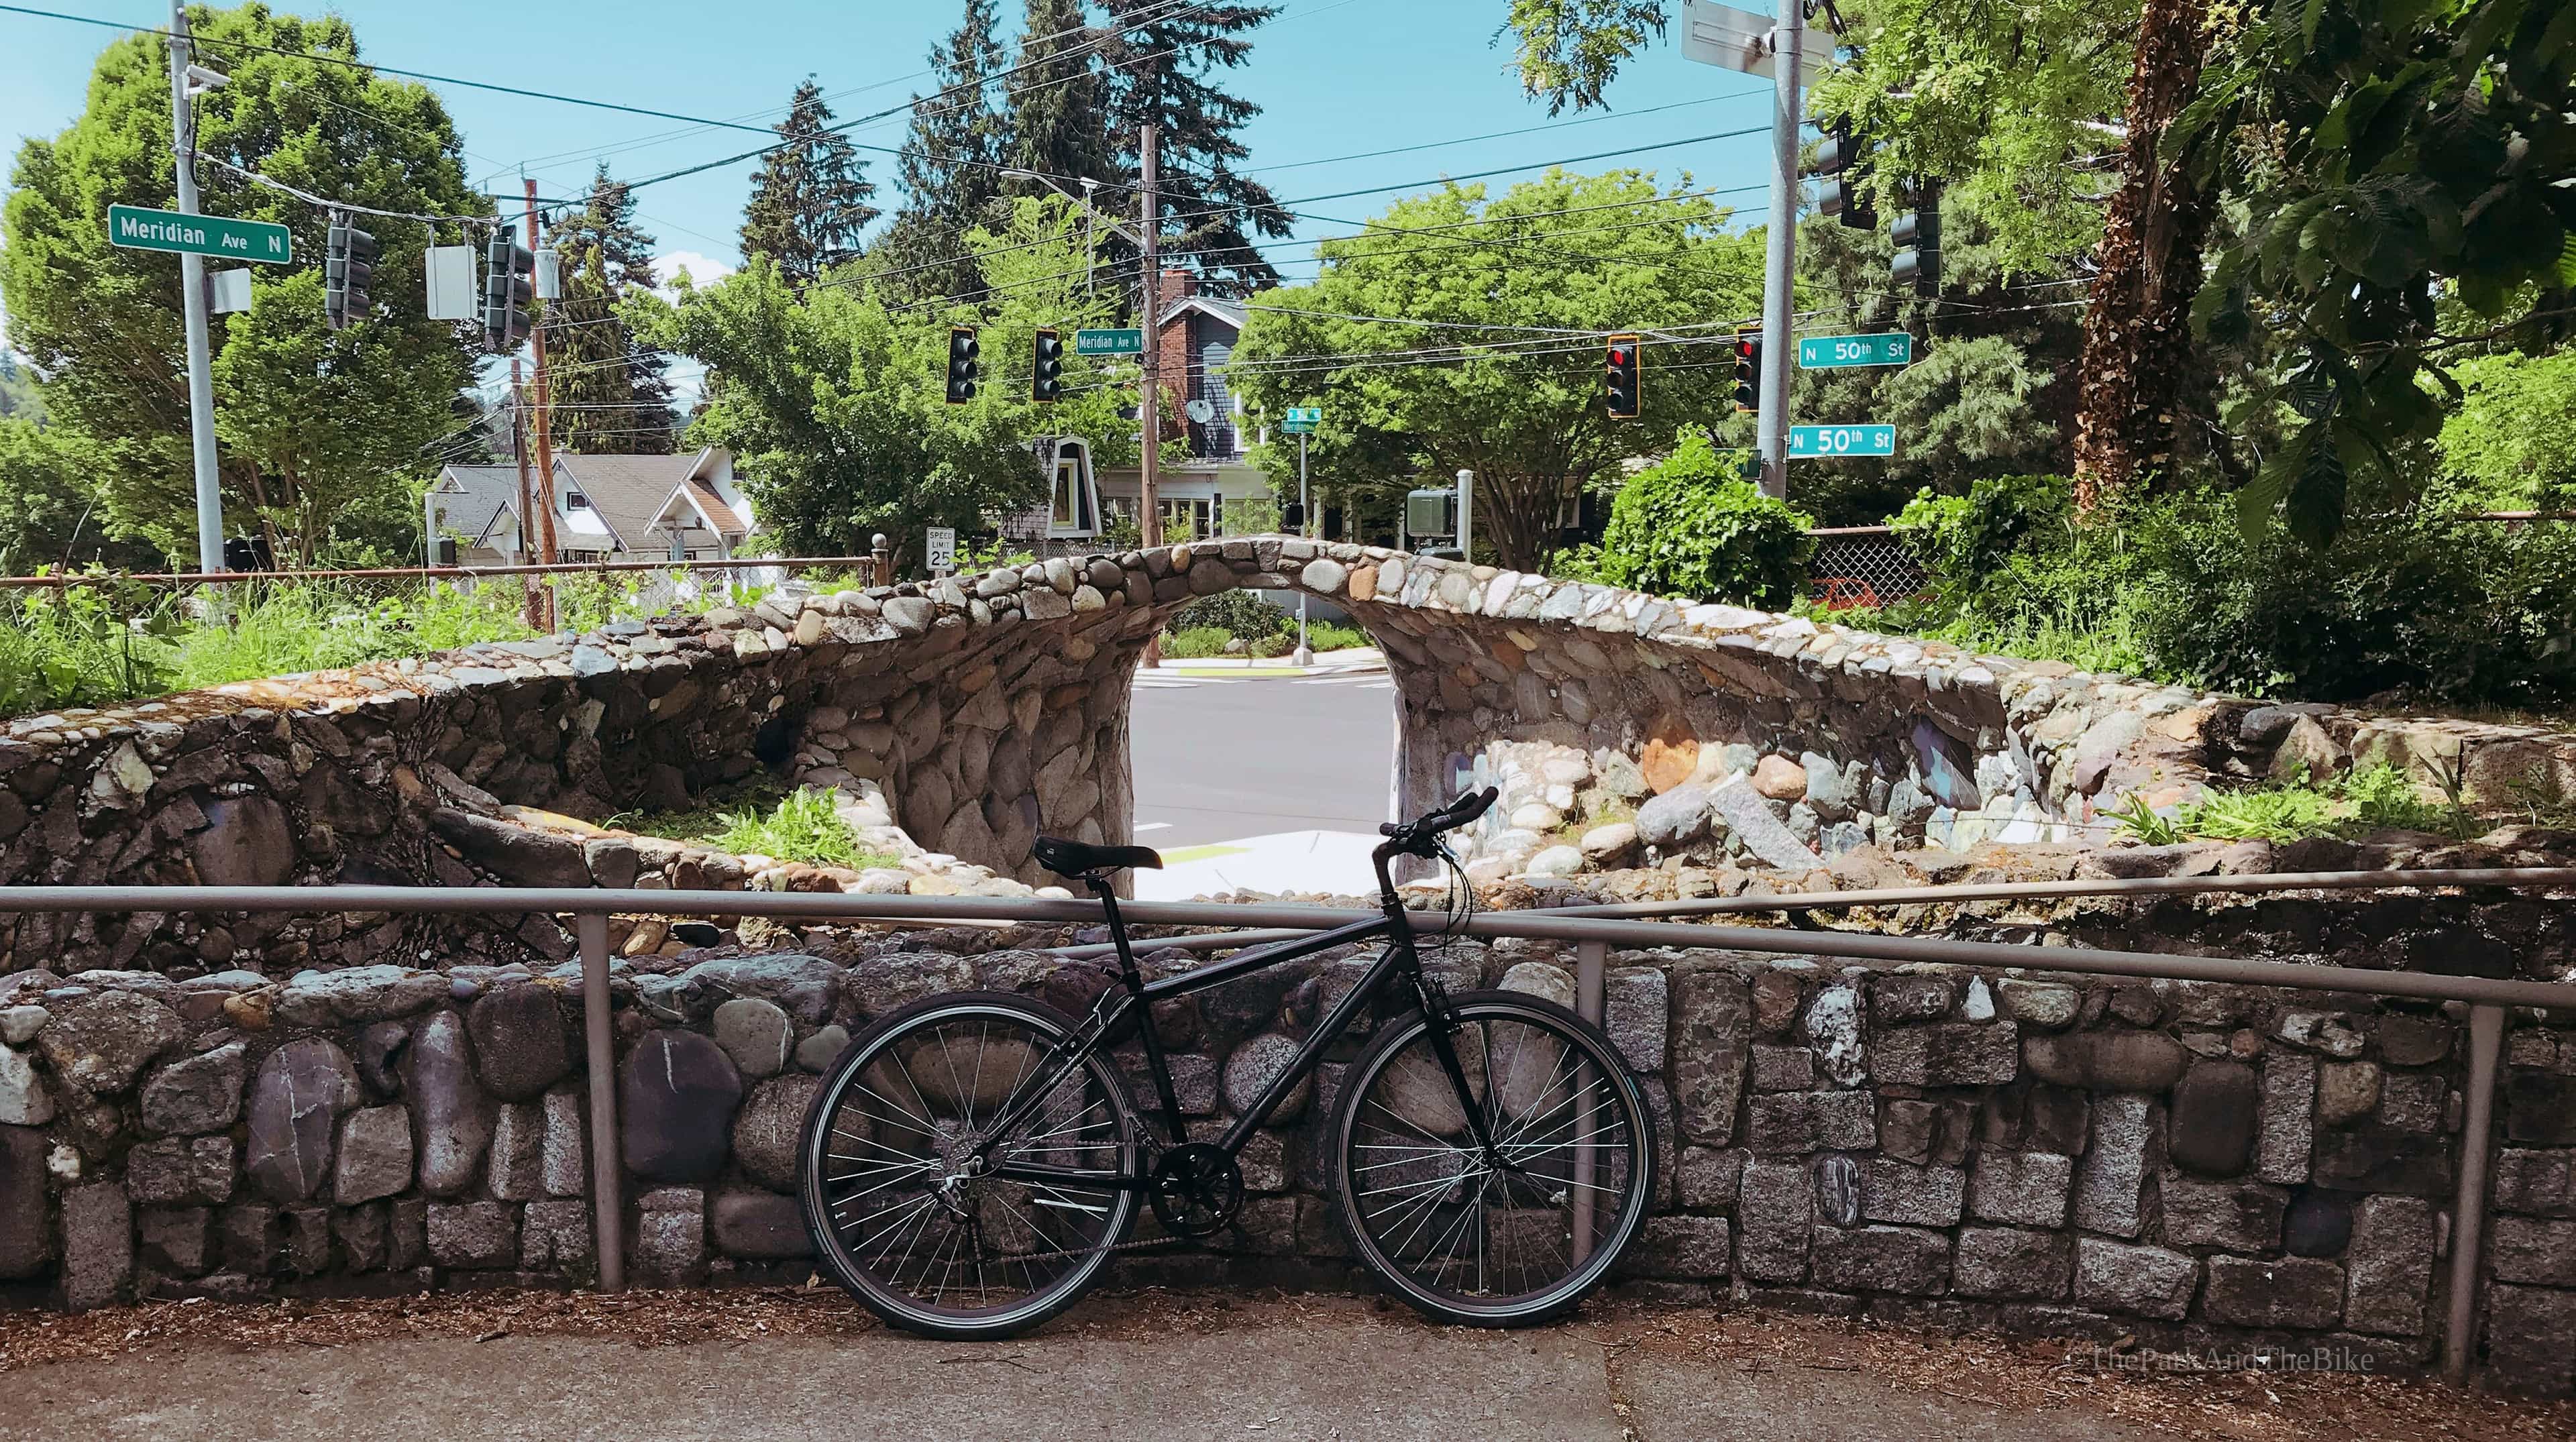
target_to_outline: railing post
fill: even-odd
[[[623,1207],[622,1162],[616,1108],[613,1031],[611,1023],[608,918],[604,913],[582,912],[575,919],[582,965],[584,1014],[589,1088],[595,1246],[597,1250],[599,1290],[614,1294],[624,1290]]]
[[[871,556],[873,564],[873,585],[884,586],[893,584],[892,552],[887,535],[878,533],[873,536],[871,546]]]
[[[2452,1228],[2447,1325],[2444,1336],[2443,1375],[2454,1384],[2465,1383],[2476,1352],[2476,1305],[2488,1200],[2487,1191],[2494,1099],[2505,1016],[2500,1006],[2473,1004],[2470,1009],[2470,1050],[2464,1123]]]
[[[1590,1140],[1578,1139],[1574,1150],[1572,1216],[1573,1260],[1577,1266],[1589,1259],[1593,1248],[1595,1211],[1593,1181],[1596,1163],[1596,1145]],[[1602,942],[1578,942],[1574,1009],[1580,1018],[1600,1025],[1605,1009],[1605,977],[1608,946]],[[1587,1094],[1592,1081],[1588,1066],[1578,1069],[1578,1095],[1574,1114],[1579,1119],[1588,1114],[1592,1102]],[[1583,1133],[1578,1120],[1578,1137]]]

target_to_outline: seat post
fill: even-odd
[[[1142,994],[1142,978],[1134,958],[1113,887],[1105,876],[1093,872],[1084,877],[1086,883],[1103,904],[1106,920],[1125,983],[1132,994]]]

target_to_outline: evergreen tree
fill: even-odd
[[[980,220],[984,203],[999,192],[1005,140],[1004,122],[987,93],[990,80],[1004,68],[995,0],[968,0],[960,27],[929,55],[933,92],[915,96],[910,139],[897,164],[900,182],[909,199],[907,213],[927,213],[961,226]]]
[[[1018,43],[1015,70],[1007,90],[1008,152],[1012,165],[1069,181],[1086,177],[1106,182],[1118,179],[1119,159],[1109,142],[1107,78],[1096,55],[1097,35],[1086,28],[1086,0],[1026,0],[1025,27]]]
[[[1222,90],[1208,78],[1218,69],[1244,65],[1252,44],[1244,34],[1278,14],[1277,7],[1226,3],[1172,10],[1165,0],[1102,0],[1115,37],[1108,46],[1109,91],[1108,130],[1129,179],[1139,175],[1139,133],[1147,122],[1159,126],[1158,198],[1161,211],[1179,222],[1172,252],[1189,258],[1219,286],[1246,291],[1279,282],[1278,272],[1256,250],[1252,232],[1276,238],[1290,234],[1292,221],[1268,188],[1232,168],[1249,153],[1235,133],[1261,112],[1259,106]]]
[[[671,450],[671,389],[664,356],[642,345],[622,318],[619,304],[656,287],[652,237],[635,223],[630,189],[611,179],[601,163],[583,211],[551,232],[563,268],[564,294],[544,315],[555,378],[551,395],[564,448],[576,452],[662,454]]]
[[[864,177],[864,164],[847,138],[829,126],[834,115],[811,76],[794,91],[789,115],[774,128],[785,143],[765,155],[747,206],[739,243],[745,256],[768,255],[791,286],[802,290],[829,269],[857,256],[862,229],[881,212],[867,203],[876,187]]]

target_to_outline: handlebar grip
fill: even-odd
[[[1402,823],[1380,823],[1378,830],[1382,836],[1392,837],[1401,836],[1407,828]]]

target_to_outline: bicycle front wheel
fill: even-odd
[[[1097,1053],[1066,1071],[1058,1057],[1073,1024],[1053,1010],[1005,993],[960,993],[926,999],[887,1016],[859,1036],[827,1075],[807,1117],[800,1152],[800,1190],[807,1226],[823,1269],[886,1322],[926,1335],[957,1339],[999,1337],[1036,1325],[1071,1304],[1096,1277],[1133,1219],[1137,1193],[1113,1180],[1134,1175],[1139,1130],[1120,1079]],[[1010,1177],[993,1170],[1013,1163],[1049,1168],[1052,1176]],[[1044,1099],[1020,1119],[1008,1115],[1041,1087]]]
[[[1486,991],[1453,997],[1450,1042],[1461,1072],[1455,1077],[1436,1049],[1432,1024],[1419,1014],[1388,1028],[1346,1074],[1338,1107],[1335,1179],[1339,1217],[1358,1257],[1414,1307],[1437,1320],[1463,1325],[1518,1326],[1549,1320],[1573,1308],[1603,1277],[1643,1224],[1655,1175],[1651,1125],[1643,1094],[1606,1035],[1561,1006],[1516,992]]]

